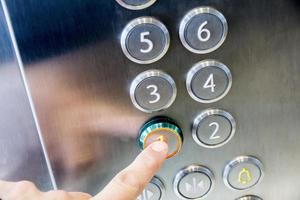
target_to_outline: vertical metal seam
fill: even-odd
[[[12,25],[9,13],[6,2],[5,0],[1,0],[2,5],[8,29],[13,46],[17,60],[21,75],[22,79],[29,102],[35,124],[35,126],[37,130],[44,155],[51,182],[54,190],[57,190],[57,185],[53,172],[50,160],[49,161],[48,153],[45,146],[44,141],[42,134],[34,105],[27,81],[24,70],[24,66],[22,60],[16,40],[14,31]]]

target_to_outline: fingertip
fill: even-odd
[[[160,157],[166,158],[168,151],[168,144],[166,142],[158,141],[156,142],[155,142],[148,146],[150,147],[146,148],[148,149],[148,148],[155,152],[160,154],[162,156]]]

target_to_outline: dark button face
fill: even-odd
[[[232,83],[232,76],[230,70],[223,64],[217,61],[213,60],[204,60],[194,65],[194,66],[188,73],[186,82],[186,86],[189,93],[192,98],[197,101],[203,103],[210,103],[215,102],[225,97],[230,90]]]
[[[180,26],[180,37],[183,44],[186,48],[192,52],[201,54],[204,53],[208,53],[218,48],[225,40],[227,33],[228,29],[226,20],[224,16],[218,11],[210,7],[201,7],[191,10],[184,18]]]
[[[161,200],[163,195],[164,186],[160,179],[159,179],[156,177],[155,176],[143,191],[137,199],[138,200]]]
[[[133,10],[140,10],[146,8],[150,6],[156,2],[156,0],[116,0],[120,5],[128,9]]]
[[[190,173],[181,179],[181,180],[178,187],[180,194],[186,198],[193,199],[199,198],[205,195],[210,189],[211,185],[211,181],[209,177],[206,174],[202,173]]]
[[[145,72],[144,72],[136,77],[132,84],[130,94],[131,92],[131,98],[133,103],[136,107],[142,111],[146,112],[150,112],[159,111],[168,108],[172,104],[176,97],[176,88],[175,83],[171,77],[163,72],[158,70],[150,70]]]
[[[143,17],[134,20],[127,25],[122,34],[121,41],[122,49],[125,55],[131,60],[137,63],[142,64],[149,64],[154,62],[158,60],[164,56],[167,51],[169,47],[170,39],[168,31],[164,25],[156,19],[148,17]]]
[[[195,165],[192,165],[180,171],[176,176],[174,180],[174,189],[177,196],[181,198],[188,199],[197,199],[205,197],[210,191],[212,189],[213,181],[213,176],[210,170],[204,167]]]
[[[226,167],[224,171],[224,181],[226,185],[234,189],[239,190],[244,190],[253,187],[258,184],[258,183],[261,179],[263,174],[262,169],[262,164],[257,158],[246,156],[242,156],[235,159],[229,163]]]
[[[212,110],[211,109],[202,112],[195,120],[193,126],[193,137],[196,142],[200,145],[209,148],[214,148],[222,146],[231,140],[235,133],[236,125],[234,118],[227,112],[222,110],[216,110],[218,109]]]
[[[250,195],[251,196],[246,196],[236,199],[237,200],[263,200],[259,197]]]

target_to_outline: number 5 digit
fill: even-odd
[[[141,53],[148,53],[152,51],[153,50],[153,46],[154,46],[152,41],[149,39],[145,38],[145,36],[150,35],[150,32],[142,32],[140,35],[140,42],[142,43],[146,43],[148,46],[148,48],[144,49],[140,49]]]

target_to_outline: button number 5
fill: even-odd
[[[149,39],[148,39],[144,37],[150,35],[150,32],[142,32],[140,35],[140,42],[142,43],[146,43],[148,46],[148,48],[144,49],[140,49],[141,53],[148,53],[152,51],[153,50],[153,46],[154,46],[152,41]]]

